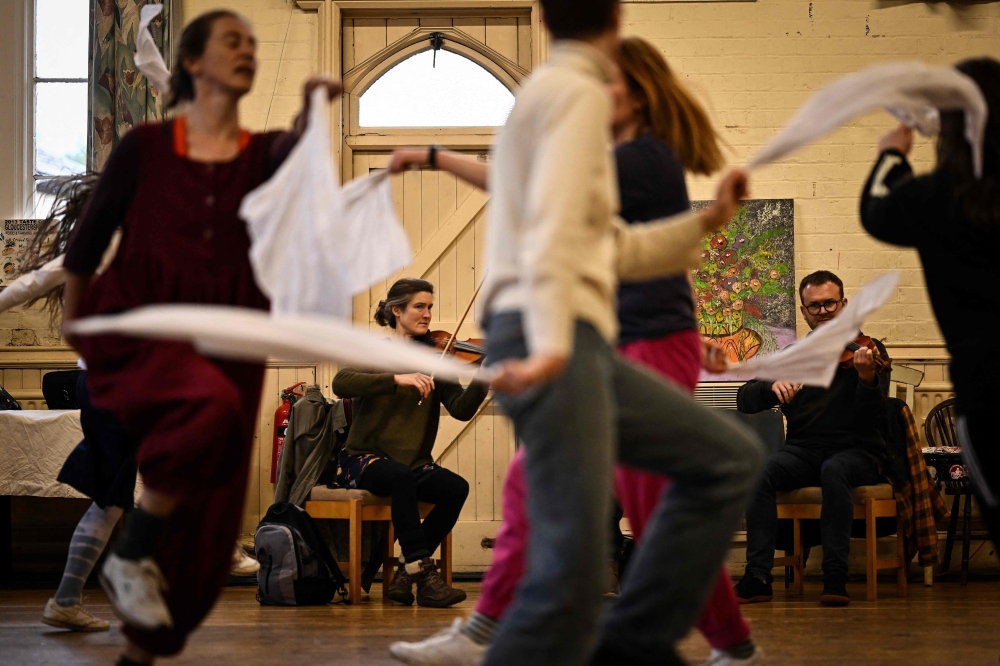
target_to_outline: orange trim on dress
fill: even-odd
[[[186,116],[180,115],[174,120],[173,127],[173,146],[175,154],[179,157],[187,159],[188,155],[187,135],[186,126]],[[243,152],[249,145],[251,138],[251,132],[241,127],[238,142],[238,148],[239,152]]]

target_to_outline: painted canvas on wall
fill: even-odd
[[[790,199],[749,200],[740,207],[730,225],[705,239],[702,246],[703,265],[693,275],[696,317],[701,335],[719,342],[731,363],[742,362],[757,355],[774,352],[795,341],[796,306],[794,264],[794,201]],[[735,377],[703,373],[702,381],[734,381]],[[692,207],[699,209],[709,205],[709,201],[695,201]]]

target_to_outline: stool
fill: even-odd
[[[324,486],[317,486],[311,491],[310,500],[305,503],[305,511],[314,519],[345,519],[349,521],[349,561],[338,563],[349,579],[349,604],[358,604],[361,594],[361,561],[362,522],[385,522],[382,577],[383,599],[387,602],[387,593],[399,560],[393,556],[395,539],[391,518],[391,497],[379,497],[367,491],[352,489],[330,489]],[[441,545],[441,558],[438,563],[446,585],[452,585],[452,533],[448,533]],[[433,508],[433,504],[419,503],[418,507],[421,519],[425,519]]]
[[[906,574],[907,566],[902,532],[896,531],[897,557],[878,560],[876,546],[876,517],[897,517],[895,497],[890,484],[879,484],[872,486],[862,486],[854,489],[852,494],[854,503],[854,520],[864,519],[866,524],[866,560],[867,600],[877,601],[877,572],[881,569],[897,569],[897,594],[902,597],[906,597],[907,579]],[[793,550],[791,556],[775,557],[775,566],[793,567],[794,571],[795,594],[803,594],[804,548],[801,521],[805,519],[819,519],[821,515],[822,491],[821,487],[810,487],[779,494],[777,498],[777,514],[779,519],[793,519]]]

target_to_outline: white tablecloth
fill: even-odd
[[[0,411],[0,495],[70,498],[84,497],[72,488],[57,481],[57,476],[70,452],[83,438],[79,418],[79,410],[66,411],[56,410],[16,410],[12,411]]]

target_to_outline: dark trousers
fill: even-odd
[[[860,448],[836,451],[830,451],[786,445],[768,459],[760,486],[747,511],[747,572],[762,575],[771,583],[778,523],[776,501],[776,494],[804,487],[821,486],[823,497],[821,524],[824,581],[829,583],[846,582],[848,574],[848,558],[854,509],[852,488],[876,483],[880,475],[879,466],[874,456]]]
[[[974,411],[960,416],[958,423],[959,441],[962,447],[963,462],[972,481],[983,520],[986,525],[995,547],[1000,548],[1000,447],[996,446],[995,421],[994,415],[981,411]]]
[[[378,496],[392,498],[392,523],[406,562],[413,562],[431,556],[455,525],[469,492],[469,483],[460,476],[436,465],[430,465],[414,470],[405,465],[382,457],[372,463],[364,470],[357,486]],[[434,503],[434,508],[421,525],[417,502]]]
[[[620,359],[590,324],[576,322],[573,353],[564,371],[550,382],[516,396],[497,396],[502,408],[512,418],[524,448],[530,530],[525,573],[484,662],[485,666],[577,666],[585,662],[599,637],[601,654],[617,654],[621,664],[660,664],[692,626],[717,579],[720,565],[763,462],[764,444],[726,413],[699,405],[689,394],[656,374]],[[616,602],[610,608],[598,632],[598,619],[604,603],[613,474],[616,457],[624,464],[670,476],[673,481],[650,520]],[[520,315],[492,315],[487,327],[489,356],[493,363],[528,356]]]

